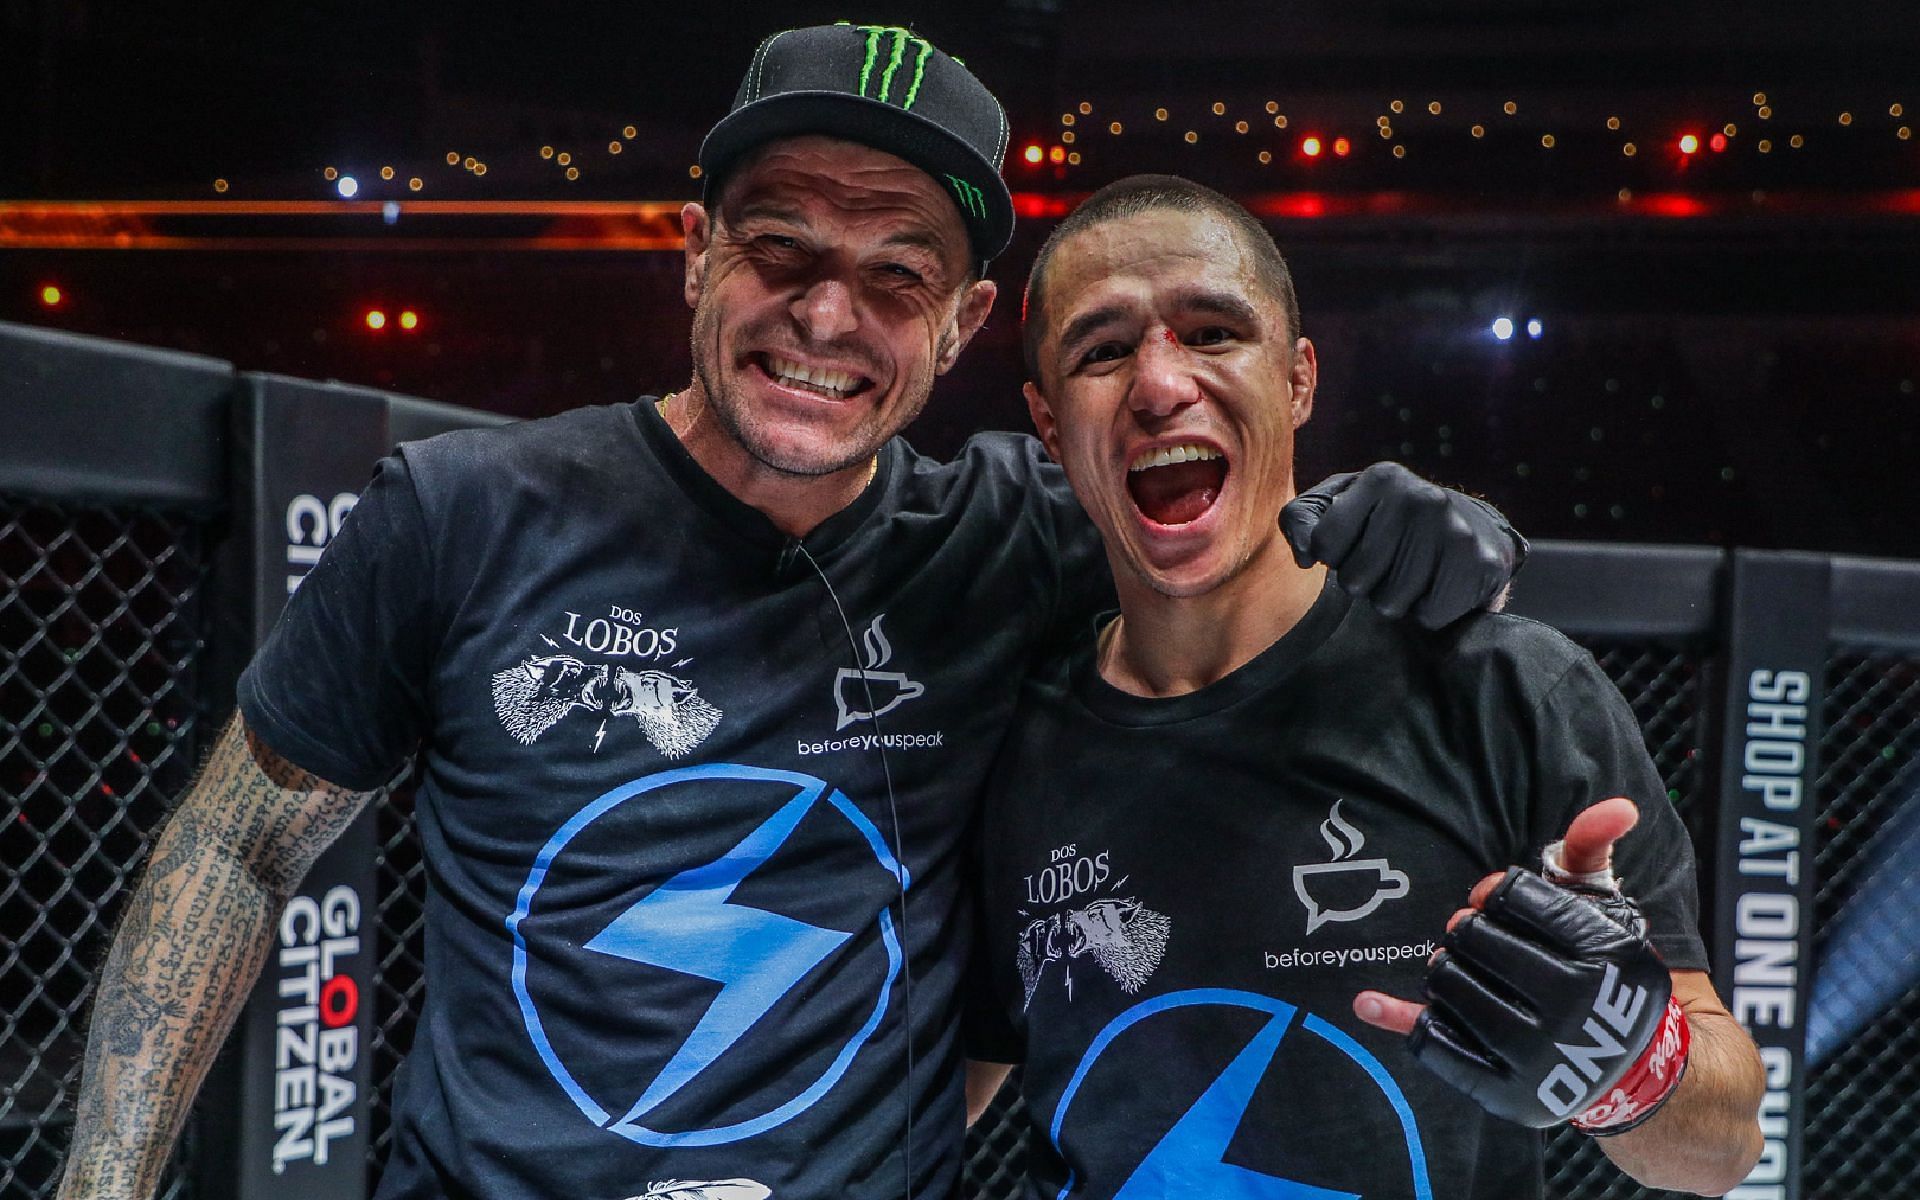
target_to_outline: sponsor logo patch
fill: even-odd
[[[1068,1000],[1073,996],[1072,963],[1088,958],[1128,995],[1137,994],[1161,964],[1173,928],[1170,916],[1145,906],[1136,895],[1123,894],[1130,874],[1115,879],[1108,850],[1086,856],[1077,845],[1070,844],[1050,850],[1048,865],[1023,879],[1028,906],[1017,911],[1029,919],[1015,948],[1016,966],[1024,986],[1023,1008],[1030,1005],[1049,964],[1057,962]]]
[[[844,667],[837,671],[834,684],[834,698],[836,709],[836,732],[857,722],[874,720],[925,694],[925,686],[901,672],[881,670],[892,660],[893,650],[882,629],[885,613],[875,617],[864,634],[863,668],[858,670]]]
[[[540,633],[541,647],[491,677],[491,690],[495,712],[505,731],[522,745],[532,745],[577,710],[598,721],[589,739],[592,752],[599,753],[611,723],[617,730],[629,722],[665,759],[681,759],[698,747],[722,721],[722,710],[701,696],[693,681],[678,673],[694,661],[682,656],[663,669],[658,663],[679,651],[679,629],[648,624],[639,612],[614,604],[603,617],[568,611],[556,636]]]
[[[1330,862],[1295,865],[1293,869],[1293,890],[1307,912],[1306,932],[1310,935],[1327,923],[1357,922],[1372,914],[1386,901],[1407,896],[1410,878],[1403,872],[1391,866],[1386,858],[1358,858],[1366,842],[1365,834],[1339,814],[1342,801],[1336,800],[1319,829],[1333,856]]]
[[[1172,1195],[1249,1200],[1353,1200],[1355,1192],[1323,1186],[1321,1181],[1278,1176],[1237,1164],[1244,1155],[1233,1150],[1257,1090],[1282,1068],[1274,1065],[1283,1045],[1302,1039],[1325,1043],[1346,1065],[1339,1081],[1346,1087],[1376,1091],[1398,1116],[1398,1127],[1372,1129],[1369,1154],[1378,1155],[1381,1169],[1399,1177],[1402,1185],[1388,1194],[1433,1200],[1424,1143],[1410,1104],[1385,1065],[1339,1026],[1289,1003],[1254,993],[1225,988],[1197,988],[1168,993],[1137,1002],[1109,1022],[1090,1042],[1056,1105],[1045,1134],[1062,1159],[1076,1165],[1057,1195],[1070,1196],[1083,1184],[1080,1172],[1089,1155],[1087,1145],[1077,1145],[1087,1122],[1111,1119],[1088,1115],[1090,1103],[1074,1108],[1083,1084],[1099,1069],[1127,1071],[1132,1063],[1181,1043],[1181,1024],[1233,1009],[1263,1014],[1266,1019],[1240,1051],[1221,1065],[1203,1091],[1168,1128],[1136,1127],[1129,1131],[1130,1144],[1147,1147],[1135,1164],[1124,1164],[1111,1176],[1123,1180],[1111,1194],[1118,1200],[1151,1200]],[[1144,1024],[1155,1027],[1146,1033],[1131,1032]],[[1403,1145],[1391,1145],[1396,1133]]]
[[[838,753],[941,748],[944,744],[944,731],[903,731],[887,728],[879,719],[926,695],[926,685],[901,670],[888,669],[896,653],[883,628],[887,613],[874,616],[862,636],[861,667],[840,667],[833,678],[832,693],[835,714],[834,735],[796,742],[795,753],[803,757]],[[860,733],[851,728],[866,722],[875,726],[874,733]]]
[[[845,892],[843,921],[823,926],[735,899],[736,890],[793,850],[787,844],[808,814],[821,812],[841,843],[874,863],[902,893],[911,881],[872,821],[840,789],[815,776],[738,764],[712,763],[664,770],[621,785],[590,801],[560,826],[535,857],[505,927],[512,940],[511,985],[528,1040],[552,1079],[583,1117],[611,1134],[652,1147],[706,1147],[734,1143],[782,1126],[818,1103],[846,1076],[886,1019],[904,958],[891,907]],[[681,869],[623,908],[611,921],[598,914],[587,927],[569,926],[567,909],[548,909],[541,899],[556,878],[564,896],[575,841],[591,846],[603,821],[617,824],[628,803],[698,804],[708,788],[747,789],[765,805],[716,858]],[[630,1058],[603,1020],[584,1025],[550,989],[566,983],[549,965],[561,952],[576,946],[592,955],[593,969],[644,987],[651,978],[688,977],[718,984],[704,1010],[659,1011],[659,1021],[684,1021],[684,1035],[652,1077],[614,1085],[597,1064]],[[756,1092],[705,1112],[693,1129],[670,1106],[738,1043],[760,1062],[790,1062],[796,1029],[768,1015],[785,1003],[820,1003],[807,981],[838,971],[842,987],[871,986],[836,1055],[788,1083],[799,1089],[778,1102]],[[703,1184],[675,1182],[671,1187],[729,1187],[731,1191],[657,1193],[677,1199],[767,1196],[753,1180],[733,1179]],[[848,960],[852,932],[863,925],[877,933],[881,955]]]

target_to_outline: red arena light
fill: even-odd
[[[1042,148],[1036,143],[1025,146],[1023,153],[1023,158],[1029,165],[1037,165],[1041,163],[1044,156]]]
[[[1323,149],[1322,140],[1316,136],[1309,136],[1301,141],[1301,152],[1306,156],[1311,158],[1320,156]]]
[[[1726,151],[1728,140],[1724,133],[1714,133],[1709,140],[1709,147],[1712,151],[1717,153]]]
[[[1070,200],[1058,195],[1023,191],[1013,193],[1013,202],[1016,215],[1021,219],[1032,220],[1065,218],[1075,206]]]
[[[1658,193],[1639,199],[1636,203],[1640,210],[1656,216],[1674,218],[1686,218],[1707,215],[1710,211],[1709,206],[1696,196],[1683,193]]]
[[[1262,216],[1293,218],[1316,218],[1328,215],[1327,198],[1321,194],[1312,192],[1290,192],[1257,198],[1249,205]]]
[[[412,310],[404,310],[399,315],[399,324],[403,330],[411,331],[416,329],[419,324],[418,314]]]
[[[1066,157],[1066,152],[1062,146],[1054,146],[1049,150],[1048,157],[1050,162],[1054,164],[1059,164],[1064,162]]]
[[[1680,137],[1677,144],[1680,152],[1684,155],[1691,155],[1697,153],[1700,147],[1700,141],[1696,134],[1688,133]]]
[[[52,308],[60,306],[64,299],[64,294],[58,285],[49,284],[41,287],[39,297],[41,302],[45,307]]]
[[[1351,147],[1349,140],[1345,137],[1337,137],[1333,143],[1333,151],[1336,156],[1345,157],[1350,153]]]
[[[387,315],[384,311],[377,309],[371,309],[364,314],[364,323],[369,330],[378,331],[383,330],[387,323]]]

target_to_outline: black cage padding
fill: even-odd
[[[231,448],[226,423],[235,374],[232,365],[220,360],[0,322],[0,410],[10,413],[0,440],[0,493],[24,497],[210,511],[223,503]]]

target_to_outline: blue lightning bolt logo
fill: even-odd
[[[880,1023],[903,960],[889,908],[881,907],[876,918],[889,965],[871,1013],[814,1083],[771,1111],[726,1125],[674,1132],[649,1129],[641,1120],[688,1085],[753,1028],[797,984],[853,936],[730,901],[735,888],[777,853],[814,804],[823,800],[845,817],[904,892],[909,879],[873,823],[842,794],[810,775],[728,764],[710,764],[664,772],[615,788],[581,810],[554,835],[538,855],[507,926],[514,939],[513,986],[529,1036],[547,1068],[581,1112],[602,1127],[634,1141],[653,1146],[709,1146],[738,1140],[780,1125],[812,1105],[838,1082]],[[638,1100],[618,1119],[593,1099],[564,1066],[549,1039],[526,984],[528,957],[521,926],[554,859],[576,834],[619,803],[661,787],[700,780],[772,782],[792,787],[791,798],[717,860],[675,873],[586,942],[587,950],[715,981],[722,986],[690,1033]]]
[[[804,976],[848,939],[849,933],[822,929],[788,917],[728,903],[736,887],[778,850],[819,795],[814,789],[801,792],[717,861],[676,874],[627,910],[586,944],[586,949],[719,982],[722,988],[684,1043],[623,1120],[628,1122],[663,1103],[729,1048]]]
[[[1194,989],[1167,994],[1138,1004],[1114,1019],[1090,1044],[1057,1105],[1048,1135],[1056,1151],[1061,1150],[1061,1129],[1074,1096],[1094,1064],[1115,1039],[1139,1021],[1168,1010],[1196,1006],[1225,1006],[1252,1009],[1270,1014],[1264,1026],[1142,1160],[1115,1195],[1115,1200],[1140,1200],[1178,1194],[1204,1195],[1225,1200],[1359,1200],[1354,1193],[1331,1190],[1229,1164],[1223,1160],[1251,1101],[1298,1012],[1294,1006],[1266,996],[1230,989]],[[1416,1200],[1432,1200],[1424,1153],[1410,1106],[1382,1064],[1344,1032],[1309,1013],[1301,1026],[1334,1046],[1363,1069],[1384,1094],[1399,1117],[1410,1158]],[[1071,1173],[1056,1200],[1066,1200],[1076,1184]]]

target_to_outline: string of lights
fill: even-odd
[[[1756,214],[1920,216],[1920,161],[1900,154],[1895,172],[1851,189],[1714,187],[1688,167],[1721,159],[1763,164],[1808,149],[1882,138],[1882,147],[1912,145],[1905,102],[1887,97],[1788,105],[1757,89],[1711,103],[1581,101],[1520,95],[1387,95],[1374,102],[1348,97],[1078,100],[1049,119],[1045,130],[1014,139],[1006,169],[1022,219],[1059,219],[1105,173],[1147,167],[1207,174],[1199,164],[1182,168],[1182,153],[1241,165],[1239,195],[1262,218],[1283,221],[1325,218],[1470,219],[1502,206],[1549,220],[1613,214],[1660,219]],[[214,196],[200,201],[0,202],[0,249],[186,249],[228,251],[436,253],[452,248],[489,251],[670,251],[679,247],[678,200],[610,201],[603,190],[567,200],[551,189],[595,177],[674,190],[659,172],[672,159],[630,123],[609,129],[605,141],[579,134],[521,147],[457,146],[424,161],[385,155],[341,157],[314,167],[323,197],[286,198],[287,175],[252,185],[226,175],[213,180]],[[1393,179],[1397,163],[1462,160],[1496,145],[1514,159],[1585,154],[1578,194],[1480,196]],[[426,319],[418,308],[368,302],[356,310],[361,334],[388,337],[416,332]],[[1539,341],[1546,331],[1541,318],[1521,312],[1481,318],[1481,335],[1497,343]],[[68,281],[43,277],[35,283],[42,312],[65,311],[76,303]],[[1596,148],[1634,166],[1633,186],[1619,186],[1594,166]],[[1338,163],[1377,163],[1372,174],[1341,173]],[[389,230],[337,221],[376,216]]]
[[[1723,100],[1712,117],[1699,112],[1629,111],[1618,104],[1575,112],[1565,100],[1386,98],[1366,126],[1350,102],[1334,113],[1323,100],[1283,104],[1280,100],[1096,104],[1086,99],[1061,112],[1053,129],[1018,140],[1007,167],[1009,176],[1066,179],[1075,168],[1097,166],[1114,146],[1151,139],[1209,155],[1223,154],[1265,167],[1280,163],[1300,165],[1383,156],[1394,160],[1458,154],[1492,141],[1529,145],[1544,153],[1601,137],[1621,159],[1660,154],[1677,167],[1711,156],[1771,156],[1805,150],[1833,131],[1912,142],[1914,132],[1904,101],[1888,98],[1782,111],[1767,91],[1757,89],[1740,100]],[[535,146],[470,153],[453,148],[431,161],[405,164],[392,157],[364,169],[326,163],[318,167],[319,182],[340,199],[417,196],[450,189],[464,179],[483,179],[496,162],[515,166],[502,190],[523,190],[547,180],[569,184],[623,168],[640,129],[628,123],[586,150],[551,141]],[[231,175],[212,180],[213,193],[226,197],[248,191]],[[686,177],[698,181],[701,168],[691,164]]]
[[[1422,105],[1393,97],[1373,119],[1374,131],[1395,160],[1409,155],[1407,132],[1465,134],[1468,141],[1481,141],[1500,133],[1499,123],[1520,124],[1519,134],[1548,152],[1559,146],[1565,132],[1603,125],[1622,157],[1633,158],[1645,147],[1666,146],[1683,162],[1701,153],[1722,154],[1734,150],[1742,128],[1739,120],[1714,121],[1661,114],[1628,119],[1615,112],[1584,118],[1567,116],[1555,105],[1557,131],[1519,122],[1523,108],[1517,99],[1506,99],[1479,119],[1463,124],[1461,114],[1475,109],[1456,103],[1452,109],[1440,99],[1429,99]],[[1361,139],[1340,130],[1330,117],[1307,121],[1289,115],[1278,100],[1268,100],[1249,116],[1235,116],[1226,100],[1216,100],[1184,120],[1164,103],[1151,110],[1151,125],[1115,112],[1104,124],[1104,135],[1115,140],[1141,128],[1180,129],[1178,141],[1197,148],[1204,138],[1218,140],[1225,119],[1233,136],[1254,139],[1253,159],[1266,166],[1287,153],[1303,160],[1350,157]],[[1062,113],[1051,141],[1036,137],[1025,142],[1018,157],[1028,168],[1081,166],[1099,143],[1102,129],[1090,101]],[[1808,119],[1781,134],[1768,93],[1757,90],[1750,95],[1752,150],[1761,155],[1805,148],[1823,119]],[[1910,142],[1914,135],[1903,103],[1896,100],[1885,104],[1884,130],[1900,142]],[[1835,111],[1831,123],[1843,129],[1867,125],[1850,106]],[[1288,135],[1274,137],[1268,129]]]

